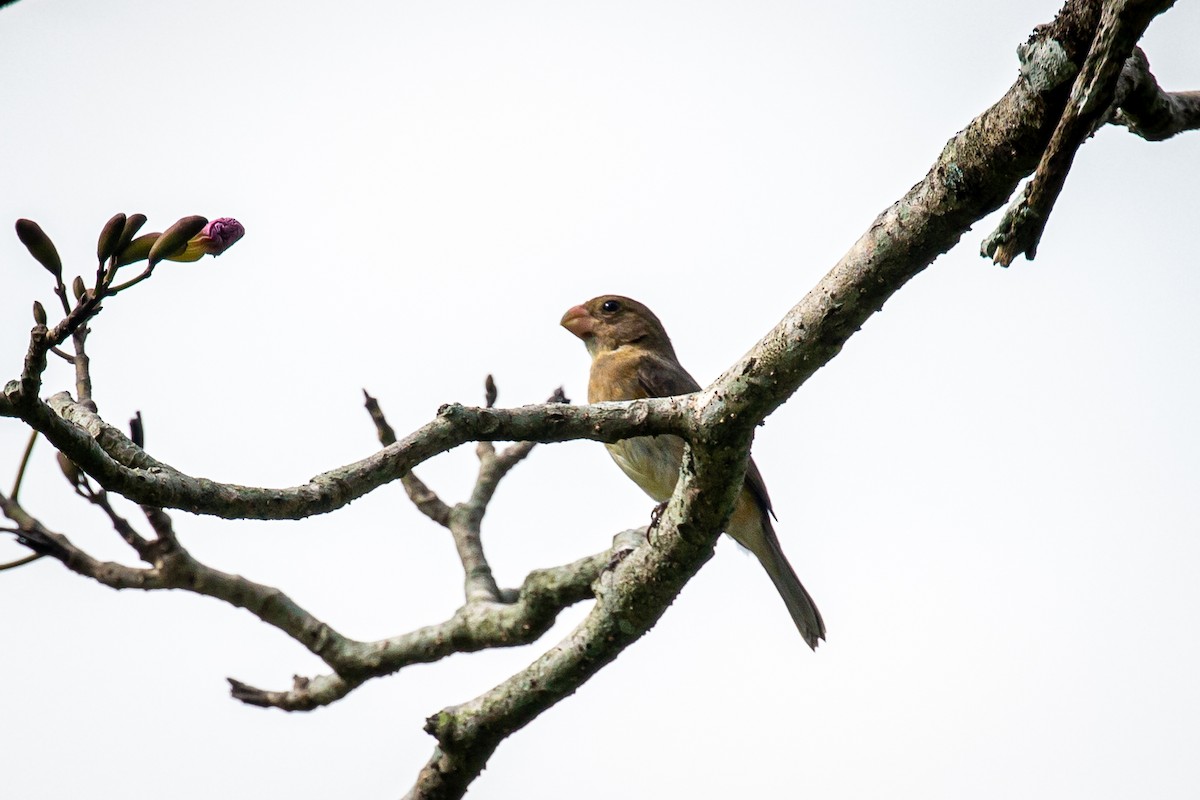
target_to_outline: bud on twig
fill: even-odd
[[[119,251],[116,264],[120,267],[143,260],[147,258],[153,245],[162,234],[157,232],[153,232],[135,238]]]
[[[33,316],[36,324],[44,327],[47,323],[47,317],[45,309],[39,301],[33,301]]]
[[[113,252],[118,254],[122,253],[125,249],[134,239],[137,233],[145,223],[147,219],[146,215],[140,213],[131,215],[126,220],[120,238],[116,247]]]
[[[245,229],[237,219],[225,217],[212,220],[198,233],[189,240],[183,249],[175,253],[165,256],[167,260],[182,262],[191,262],[199,260],[206,254],[216,256],[222,253],[243,237]]]
[[[19,239],[33,257],[58,280],[61,280],[62,262],[53,243],[37,223],[27,219],[18,219],[15,225],[17,235]]]
[[[111,218],[104,226],[98,239],[97,250],[98,260],[102,263],[108,260],[116,251],[124,230],[126,221],[126,214],[118,213]]]
[[[152,268],[162,260],[178,253],[185,249],[189,240],[203,229],[209,223],[205,217],[195,215],[182,218],[167,229],[154,243],[150,250],[148,258],[148,267]]]
[[[492,375],[488,374],[485,380],[485,402],[487,408],[493,408],[498,396],[498,391]]]
[[[144,427],[141,412],[139,410],[134,413],[137,415],[129,420],[130,434],[131,441],[140,448],[144,448]]]
[[[72,283],[72,292],[77,302],[82,300],[86,288],[82,278],[80,276],[76,276]]]

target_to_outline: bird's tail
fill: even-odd
[[[761,535],[746,538],[752,541],[740,541],[754,553],[775,585],[801,635],[809,646],[815,650],[820,640],[825,638],[826,631],[824,622],[812,598],[800,581],[784,554],[766,513],[761,515]]]

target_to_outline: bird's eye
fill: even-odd
[[[605,301],[601,306],[601,310],[606,313],[615,313],[621,309],[621,302],[611,299]]]

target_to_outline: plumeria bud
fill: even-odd
[[[97,246],[97,253],[98,259],[101,263],[106,261],[115,253],[124,229],[126,221],[126,214],[118,213],[107,222],[100,233]]]
[[[197,261],[206,254],[218,256],[239,240],[245,233],[243,225],[234,218],[218,218],[210,222],[197,234],[189,240],[186,247],[179,253],[165,257],[169,260],[183,262]]]
[[[498,396],[498,390],[492,375],[488,374],[485,380],[485,402],[487,408],[493,408]]]
[[[57,279],[61,279],[62,267],[62,262],[53,243],[37,223],[27,219],[18,219],[15,225],[17,236],[33,257]]]
[[[72,283],[72,292],[77,302],[82,300],[86,289],[83,279],[79,276],[76,276]]]
[[[135,412],[135,416],[129,420],[130,432],[130,438],[132,442],[140,448],[144,449],[144,426],[142,416],[140,410]]]
[[[138,232],[147,220],[146,215],[138,213],[128,216],[123,227],[120,238],[116,247],[113,252],[119,254],[123,252],[127,246],[131,243]]]
[[[163,259],[178,254],[185,249],[190,239],[198,234],[208,223],[207,218],[197,215],[182,218],[171,226],[155,241],[150,250],[148,258],[149,262],[148,267],[152,268]]]
[[[153,232],[135,238],[119,251],[116,263],[118,267],[127,265],[147,258],[153,245],[162,234],[157,232]]]
[[[36,324],[44,327],[47,323],[47,317],[45,309],[40,302],[34,300],[33,307],[33,316]]]

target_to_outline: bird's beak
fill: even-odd
[[[560,324],[573,334],[582,339],[594,332],[595,320],[584,306],[578,305],[569,309],[562,318]]]

